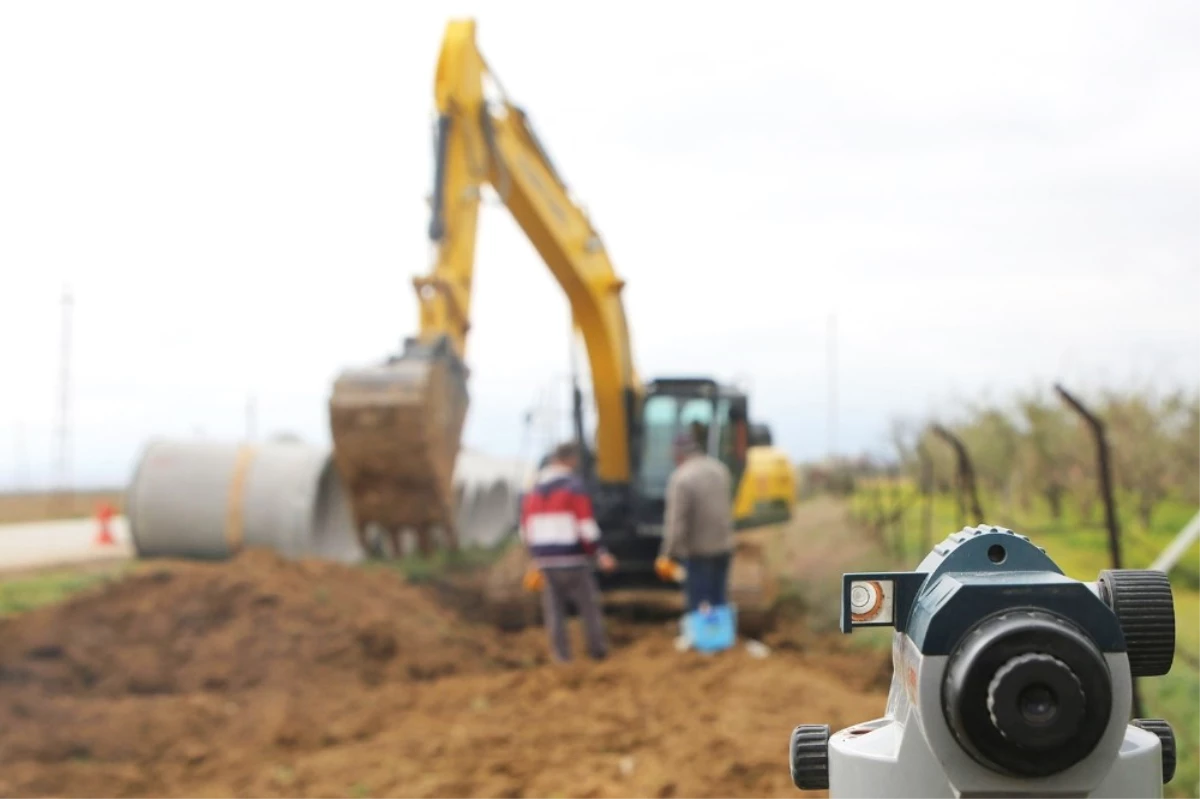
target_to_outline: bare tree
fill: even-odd
[[[1046,499],[1052,516],[1055,520],[1061,519],[1064,500],[1069,482],[1071,465],[1076,462],[1075,427],[1065,409],[1045,403],[1037,396],[1025,396],[1018,399],[1017,405],[1025,427],[1022,457],[1022,473],[1027,483],[1022,488],[1027,494],[1038,493]]]
[[[1056,385],[1055,389],[1064,402],[1082,417],[1089,427],[1095,440],[1101,496],[1104,502],[1106,522],[1108,530],[1111,562],[1114,569],[1122,569],[1121,562],[1120,531],[1112,485],[1109,452],[1104,423],[1077,398],[1060,385]]]
[[[958,489],[960,517],[966,518],[967,505],[968,499],[970,503],[970,511],[975,524],[982,523],[984,516],[978,493],[975,474],[970,457],[964,444],[961,439],[942,425],[933,425],[931,429],[933,433],[947,442],[955,451],[957,463]]]
[[[1179,490],[1180,499],[1192,505],[1200,505],[1200,395],[1188,393],[1181,390],[1170,394],[1162,406],[1166,416],[1165,425],[1171,464],[1169,481],[1173,489]]]
[[[1113,461],[1113,469],[1118,485],[1135,498],[1137,514],[1143,526],[1149,528],[1157,504],[1168,495],[1172,467],[1169,438],[1165,435],[1164,413],[1166,409],[1151,395],[1139,392],[1119,396],[1111,393],[1107,396],[1103,412],[1107,422]]]

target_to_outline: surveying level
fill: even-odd
[[[884,716],[831,734],[829,725],[805,724],[794,729],[790,742],[791,774],[798,789],[828,789],[831,797],[1159,797],[1175,771],[1175,739],[1169,724],[1159,718],[1130,720],[1134,678],[1164,675],[1170,670],[1176,646],[1173,595],[1166,575],[1158,571],[1104,570],[1093,584],[1067,578],[1045,551],[1011,530],[983,525],[953,534],[931,551],[913,572],[843,574],[841,609],[842,633],[861,627],[893,627],[893,675]]]

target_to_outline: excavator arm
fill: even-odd
[[[534,246],[566,296],[589,359],[597,421],[594,477],[602,485],[628,485],[631,473],[631,430],[642,388],[633,365],[629,333],[621,296],[624,283],[616,274],[601,239],[540,144],[525,113],[507,98],[476,46],[474,20],[450,21],[436,69],[435,99],[438,116],[435,140],[435,170],[429,233],[435,255],[430,273],[414,279],[420,310],[419,332],[401,355],[378,367],[346,371],[336,381],[329,405],[336,464],[348,490],[359,533],[372,523],[389,530],[436,526],[452,533],[454,524],[451,480],[467,406],[465,357],[468,334],[477,219],[483,185],[491,186]],[[484,89],[494,87],[499,96],[490,99]]]
[[[616,274],[603,243],[583,209],[572,200],[568,188],[534,132],[526,114],[505,96],[476,46],[474,21],[450,21],[436,72],[435,93],[438,113],[435,182],[430,233],[438,254],[431,276],[418,279],[419,285],[453,285],[453,291],[430,293],[422,299],[421,338],[428,339],[449,333],[461,358],[465,349],[477,208],[483,182],[491,185],[542,258],[567,298],[575,324],[582,336],[591,367],[597,415],[597,476],[601,482],[619,482],[629,479],[627,392],[638,390],[621,293],[624,283]],[[484,84],[489,78],[501,95],[490,103],[485,99]]]

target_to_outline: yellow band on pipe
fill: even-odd
[[[239,449],[236,456],[227,505],[227,513],[225,529],[225,539],[231,556],[241,550],[244,540],[244,515],[243,510],[246,478],[251,464],[256,453],[254,448],[248,445],[243,445]]]

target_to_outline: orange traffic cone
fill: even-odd
[[[96,517],[98,524],[98,529],[96,537],[94,541],[94,545],[99,546],[114,546],[116,542],[111,530],[110,523],[115,512],[111,505],[107,503],[103,503],[97,508]]]

